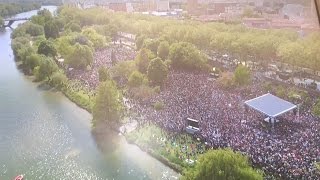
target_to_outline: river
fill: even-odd
[[[0,143],[0,180],[12,180],[17,174],[24,174],[27,180],[48,179],[52,180],[57,179],[69,180],[74,179],[88,180],[103,179],[177,179],[178,174],[144,152],[142,152],[137,146],[127,144],[123,137],[113,133],[108,134],[103,140],[96,141],[91,133],[90,124],[92,117],[88,112],[76,106],[60,93],[52,90],[44,90],[39,84],[32,82],[31,78],[24,75],[16,66],[10,44],[11,41],[10,36],[12,30],[8,28],[0,32]],[[36,14],[37,10],[16,15],[16,17],[29,17]],[[55,7],[45,7],[53,12]],[[14,26],[16,27],[18,23],[15,21]]]

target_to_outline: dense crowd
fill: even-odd
[[[319,179],[320,175],[315,169],[314,163],[320,161],[320,121],[311,115],[310,111],[301,112],[299,118],[289,113],[280,117],[280,121],[272,129],[268,123],[263,122],[264,116],[252,110],[246,109],[243,104],[244,101],[266,93],[261,87],[262,76],[256,76],[255,82],[251,85],[249,89],[240,89],[226,90],[221,88],[217,82],[209,80],[208,74],[196,73],[171,72],[162,91],[156,95],[144,100],[131,100],[126,104],[131,107],[131,110],[143,117],[142,123],[155,123],[167,131],[175,134],[185,131],[186,123],[186,119],[190,118],[199,120],[200,131],[194,136],[201,139],[209,146],[214,148],[225,147],[230,147],[235,150],[239,150],[250,157],[252,163],[268,172],[279,176],[283,179]],[[90,89],[95,89],[99,82],[98,68],[103,66],[110,67],[120,61],[127,60],[131,60],[135,58],[136,52],[124,46],[114,45],[114,46],[95,52],[94,61],[90,70],[80,70],[74,69],[67,72],[70,78],[79,80]],[[163,110],[157,111],[153,108],[153,104],[157,102],[163,102],[166,106]],[[203,151],[201,149],[195,151]]]
[[[273,128],[267,123],[263,122],[263,115],[243,107],[244,101],[266,93],[259,85],[258,79],[249,89],[241,89],[229,91],[221,89],[217,83],[208,80],[208,75],[204,74],[200,74],[173,72],[169,76],[164,89],[161,93],[143,101],[131,101],[133,110],[144,117],[145,121],[152,121],[168,131],[175,132],[184,132],[186,125],[186,119],[190,118],[199,120],[200,132],[196,136],[207,142],[210,146],[215,148],[222,147],[230,147],[235,150],[238,150],[248,155],[256,166],[261,167],[268,172],[279,176],[284,179],[320,179],[320,174],[316,172],[314,165],[315,161],[320,161],[320,121],[312,116],[310,112],[301,112],[299,118],[292,113],[284,114]],[[162,111],[157,111],[151,106],[156,102],[163,102],[165,107]]]
[[[85,70],[79,69],[68,69],[67,72],[68,77],[72,79],[79,80],[80,80],[87,89],[94,90],[99,84],[99,75],[98,71],[100,67],[105,67],[109,68],[113,65],[121,61],[132,60],[136,57],[136,52],[130,48],[126,46],[118,45],[113,45],[109,47],[99,50],[94,53],[94,58],[93,63],[90,68]]]

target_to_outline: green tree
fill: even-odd
[[[105,67],[100,67],[98,71],[99,77],[99,81],[102,82],[107,81],[105,80],[110,80],[111,79],[110,74],[107,68]]]
[[[263,180],[263,174],[259,171],[254,170],[249,164],[247,157],[238,152],[234,152],[230,149],[220,149],[218,150],[211,150],[202,155],[197,163],[194,168],[188,169],[185,174],[182,178],[184,180],[199,180],[197,179],[206,180]]]
[[[312,109],[312,113],[317,116],[320,117],[320,98],[313,107]]]
[[[116,65],[112,67],[110,71],[113,77],[120,78],[127,80],[128,80],[130,75],[131,75],[133,71],[137,70],[137,68],[134,61],[123,61],[116,64]]]
[[[65,27],[65,29],[69,29],[73,32],[81,32],[81,28],[79,24],[74,22],[72,22],[68,23]]]
[[[157,39],[145,39],[143,45],[143,47],[149,49],[153,54],[157,54],[158,47],[160,43],[161,42]]]
[[[30,34],[32,36],[39,36],[44,34],[44,30],[43,26],[29,22],[27,22],[26,25],[26,33]]]
[[[108,80],[106,81],[101,83],[98,88],[97,90],[97,94],[94,107],[93,108],[93,117],[96,123],[97,122],[112,123],[116,123],[119,121],[120,117],[121,109],[122,111],[121,95],[117,89],[115,84],[112,80]]]
[[[0,15],[0,26],[1,28],[4,24],[4,21],[2,17]]]
[[[106,46],[106,41],[105,37],[99,34],[94,30],[96,29],[91,28],[87,28],[83,30],[82,34],[88,38],[93,44],[93,47],[96,49],[102,48]]]
[[[162,85],[165,80],[166,80],[168,73],[168,69],[166,65],[164,63],[160,58],[156,58],[152,60],[151,59],[150,65],[149,63],[147,74],[149,79],[153,84],[158,85]]]
[[[47,22],[51,21],[53,17],[52,16],[51,12],[49,10],[45,9],[38,11],[37,15],[36,16],[32,16],[31,21],[31,22],[39,25],[44,26],[46,23]]]
[[[229,72],[223,72],[217,80],[217,83],[223,88],[228,89],[233,87],[234,85],[234,81],[233,74]]]
[[[142,73],[146,73],[147,71],[148,65],[149,67],[149,62],[150,62],[148,50],[144,48],[142,48],[139,52],[135,59],[138,70]]]
[[[135,41],[137,50],[140,50],[142,47],[144,43],[144,41],[146,38],[146,37],[142,35],[138,35],[140,36],[137,36]]]
[[[35,67],[40,65],[41,57],[41,55],[34,53],[32,54],[31,55],[26,57],[26,60],[24,64],[26,68],[27,69],[31,71],[35,68]]]
[[[172,62],[172,67],[177,69],[196,70],[203,70],[207,68],[207,60],[205,56],[193,45],[189,43],[184,42],[180,42],[178,43],[173,43],[170,47],[169,58]]]
[[[39,44],[38,51],[39,54],[44,54],[42,55],[54,57],[57,55],[57,51],[55,47],[53,42],[49,40],[45,40],[43,41]]]
[[[53,73],[50,81],[50,84],[54,87],[58,89],[61,89],[65,87],[68,81],[68,79],[64,73],[59,71],[57,71]]]
[[[78,43],[76,43],[73,51],[66,59],[66,63],[70,65],[71,67],[84,69],[85,68],[91,64],[93,60],[93,53],[90,47],[86,45],[81,45]]]
[[[49,82],[51,79],[51,75],[58,70],[58,66],[57,65],[51,57],[42,57],[42,60],[40,62],[39,71],[39,75],[41,80],[47,78],[48,78]]]
[[[315,165],[319,172],[320,170],[320,162],[316,162],[318,163],[315,163]]]
[[[162,41],[159,46],[157,51],[157,55],[163,60],[166,60],[169,54],[170,47],[168,42],[166,41]]]
[[[59,37],[59,26],[55,21],[51,20],[51,21],[46,22],[44,26],[45,37],[48,39],[51,38],[55,39]]]
[[[234,78],[235,82],[239,85],[247,85],[250,81],[250,76],[251,78],[250,71],[246,66],[240,65],[236,68],[236,69],[234,73]]]
[[[146,82],[147,81],[145,75],[141,73],[138,71],[133,71],[130,76],[128,80],[128,86],[132,88],[133,87],[138,87],[144,84],[144,82]]]
[[[254,13],[254,11],[250,8],[246,8],[243,10],[242,17],[246,17],[250,18],[253,17]]]

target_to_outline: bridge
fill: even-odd
[[[12,24],[16,21],[26,21],[31,19],[29,18],[12,18],[8,19],[5,19],[4,21],[9,23],[5,24],[4,25],[3,27],[11,27]]]

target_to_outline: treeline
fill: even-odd
[[[39,11],[36,16],[31,17],[31,20],[18,26],[11,35],[13,52],[16,60],[20,62],[21,67],[26,74],[33,75],[35,81],[42,81],[61,91],[69,98],[80,106],[88,110],[93,112],[95,119],[104,119],[108,118],[109,122],[119,120],[117,116],[112,116],[113,120],[109,114],[104,113],[109,108],[113,115],[117,115],[121,108],[120,94],[115,84],[111,78],[107,70],[99,73],[101,83],[97,91],[97,95],[93,92],[84,86],[78,81],[68,79],[65,71],[69,68],[79,69],[85,71],[90,70],[92,65],[94,52],[99,49],[108,46],[111,41],[111,35],[116,32],[110,28],[100,28],[99,34],[94,27],[87,24],[83,24],[63,14],[60,8],[58,11],[58,16],[53,16],[47,9]],[[109,18],[106,18],[106,21],[100,19],[105,26],[109,27]],[[64,62],[59,62],[62,58]],[[111,99],[107,102],[105,99]]]
[[[65,64],[75,68],[86,68],[92,63],[94,48],[98,46],[103,47],[106,43],[106,38],[98,34],[92,29],[86,28],[82,31],[80,27],[76,27],[69,23],[59,16],[53,16],[47,9],[39,11],[37,15],[32,17],[31,20],[18,26],[11,35],[12,39],[12,48],[16,61],[20,62],[22,68],[25,73],[34,76],[35,81],[43,81],[60,90],[65,93],[68,97],[82,107],[90,111],[93,107],[93,103],[92,99],[93,95],[91,92],[79,85],[79,82],[69,80],[65,74],[64,68],[59,67],[58,59],[63,55],[65,58]]]
[[[40,4],[34,3],[33,2],[27,3],[12,3],[10,0],[10,3],[6,3],[0,4],[0,16],[3,17],[13,16],[13,15],[24,12],[33,10],[38,9],[41,7]]]

